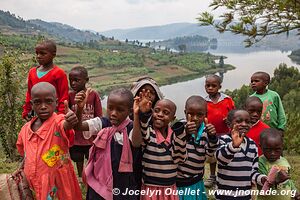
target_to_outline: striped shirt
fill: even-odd
[[[213,157],[216,150],[218,146],[218,138],[209,136],[208,135],[204,130],[200,139],[199,143],[195,143],[195,138],[191,137],[188,140],[186,148],[188,153],[188,157],[184,163],[180,164],[178,168],[177,181],[176,183],[178,187],[184,187],[192,185],[196,183],[201,180],[202,180],[204,172],[204,168],[206,156],[211,157]]]
[[[265,175],[260,174],[258,171],[258,165],[257,148],[255,142],[251,139],[247,137],[244,138],[244,142],[238,148],[234,148],[233,145],[231,135],[225,135],[220,137],[219,146],[216,152],[216,156],[218,163],[217,184],[219,192],[220,193],[216,193],[216,199],[229,200],[250,200],[251,198],[250,192],[251,188],[251,183],[262,185],[261,180]],[[221,192],[225,192],[222,195]]]
[[[186,135],[184,129],[184,123],[178,122],[172,126],[172,130],[170,144],[164,142],[158,143],[157,135],[156,131],[152,128],[152,121],[141,116],[141,128],[143,139],[142,147],[143,153],[142,163],[143,167],[143,182],[145,185],[160,186],[170,186],[176,184],[177,168],[179,163],[184,162],[187,156],[186,145]]]

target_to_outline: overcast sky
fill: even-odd
[[[2,10],[9,11],[25,19],[41,19],[50,22],[58,22],[70,25],[76,28],[100,31],[108,30],[118,28],[131,28],[135,27],[159,25],[181,22],[189,22],[196,23],[196,18],[201,11],[208,10],[208,6],[211,0],[0,0],[0,9]]]

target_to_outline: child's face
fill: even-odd
[[[188,115],[192,116],[191,117],[191,119],[196,125],[198,129],[200,125],[203,122],[207,112],[207,109],[206,105],[197,103],[194,103],[186,105],[185,113],[186,117],[186,119],[188,119]]]
[[[249,113],[250,117],[251,124],[255,124],[261,117],[263,107],[262,103],[261,103],[257,101],[251,101],[251,103],[250,101],[246,107],[247,112]]]
[[[207,93],[211,96],[212,96],[216,95],[221,87],[220,83],[219,82],[216,78],[212,77],[207,77],[206,81],[205,82],[205,89]]]
[[[46,120],[51,117],[56,108],[57,104],[57,100],[55,96],[51,91],[45,89],[41,89],[36,92],[32,92],[31,101],[32,108],[37,115],[41,120]]]
[[[158,99],[155,89],[151,86],[151,85],[147,84],[143,86],[138,90],[141,91],[144,89],[147,91],[148,89],[150,93],[149,95],[149,99],[153,104],[154,105],[156,99]],[[139,95],[138,93],[137,95]]]
[[[37,45],[35,49],[36,53],[36,60],[37,60],[39,64],[44,66],[49,64],[52,63],[55,56],[56,55],[55,52],[51,51],[49,47],[47,45],[39,44],[41,45]]]
[[[265,141],[261,141],[262,145],[262,150],[264,155],[267,159],[268,161],[273,162],[279,159],[282,153],[283,146],[282,141],[279,137],[274,137],[276,138],[271,137],[267,137],[263,140]]]
[[[250,116],[248,112],[243,110],[239,110],[235,112],[233,118],[231,125],[231,129],[232,128],[236,125],[239,131],[239,133],[243,133],[244,134],[248,133],[249,130],[251,126],[250,120]]]
[[[268,84],[267,85],[267,81],[266,81],[264,76],[261,74],[253,74],[251,77],[251,87],[253,90],[254,91],[260,92],[264,90]]]
[[[107,114],[110,121],[112,125],[117,126],[121,124],[129,115],[131,112],[131,108],[130,107],[127,99],[117,94],[113,94],[109,95],[107,103]]]
[[[155,105],[153,111],[153,126],[155,129],[162,130],[168,127],[169,123],[173,121],[175,118],[175,109],[176,109],[172,103],[167,100],[159,100]]]
[[[83,76],[81,72],[78,70],[72,70],[69,74],[69,80],[71,88],[76,92],[78,92],[82,90],[85,90],[86,87],[85,86],[88,80],[88,78]]]

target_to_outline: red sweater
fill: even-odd
[[[228,133],[229,131],[229,129],[225,122],[225,120],[229,111],[235,108],[233,100],[228,96],[222,93],[221,94],[221,95],[218,102],[217,103],[213,103],[208,96],[205,98],[207,102],[207,114],[208,122],[214,125],[216,130],[217,136]]]
[[[102,108],[101,101],[99,95],[96,91],[92,90],[87,98],[87,101],[85,106],[84,107],[82,115],[82,120],[84,121],[93,118],[98,117],[102,117]],[[82,131],[75,131],[75,140],[74,145],[83,145],[81,146],[88,145],[92,145],[95,138],[96,137],[92,137],[88,140],[83,137],[83,135]],[[75,113],[77,109],[77,106],[75,102],[75,98],[76,92],[74,91],[70,91],[69,94],[69,106]]]
[[[66,73],[60,68],[58,66],[54,66],[49,72],[40,78],[38,78],[37,73],[37,68],[39,67],[35,67],[31,68],[28,74],[28,88],[26,94],[25,104],[23,106],[23,110],[22,117],[25,118],[32,108],[30,103],[31,97],[31,90],[34,85],[40,82],[48,82],[53,85],[56,89],[57,96],[58,100],[57,110],[59,114],[62,113],[64,114],[64,100],[68,100],[68,81]]]
[[[269,126],[261,121],[260,120],[254,125],[253,125],[247,134],[247,137],[251,138],[256,144],[256,145],[258,149],[258,156],[262,155],[262,151],[260,147],[260,134],[263,129],[269,128]]]

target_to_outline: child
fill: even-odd
[[[68,99],[68,82],[67,77],[64,71],[57,66],[53,64],[53,60],[56,55],[56,45],[52,40],[47,40],[38,44],[35,49],[36,53],[36,58],[39,64],[39,66],[30,69],[28,76],[28,87],[26,95],[25,103],[23,109],[22,117],[28,121],[32,118],[32,108],[30,103],[31,97],[31,90],[34,85],[39,82],[48,82],[52,84],[56,89],[57,96],[58,102],[56,109],[59,114],[64,113],[64,101]]]
[[[195,191],[200,191],[193,195],[191,194],[181,195],[179,191],[179,196],[180,200],[206,200],[207,198],[205,193],[205,189],[203,181],[204,167],[206,156],[213,157],[214,153],[218,146],[218,140],[214,126],[206,123],[207,103],[203,98],[199,96],[192,96],[187,99],[185,106],[185,113],[187,120],[186,127],[186,131],[189,135],[194,134],[187,140],[187,147],[188,157],[186,161],[178,166],[178,172],[176,184],[179,190],[186,191],[186,190]]]
[[[270,76],[268,73],[264,72],[255,72],[251,77],[251,86],[253,90],[256,92],[250,96],[256,96],[260,98],[263,103],[263,105],[262,118],[261,116],[262,121],[271,127],[280,130],[284,131],[286,124],[286,118],[283,106],[281,100],[281,99],[277,92],[276,92],[266,88],[270,82]]]
[[[53,199],[66,200],[82,199],[81,197],[81,193],[72,163],[69,157],[69,148],[70,144],[69,137],[75,132],[69,131],[77,122],[76,115],[68,109],[67,101],[65,101],[65,108],[69,112],[65,115],[57,115],[54,111],[57,105],[57,101],[55,87],[49,83],[45,82],[41,82],[34,85],[31,90],[31,100],[32,108],[37,116],[32,119],[23,126],[18,136],[17,145],[18,152],[25,158],[24,172],[31,188],[33,189],[37,200]]]
[[[89,152],[89,148],[90,148],[95,137],[92,137],[91,133],[87,131],[81,132],[83,131],[75,131],[75,137],[74,146],[71,147],[70,150],[71,159],[76,163],[79,179],[81,179],[82,171],[83,171],[84,157],[88,158]],[[69,92],[69,105],[71,109],[75,112],[77,108],[75,101],[75,94],[81,91],[86,91],[86,84],[89,80],[87,71],[84,67],[78,66],[73,68],[72,68],[69,74],[69,79],[70,85],[73,90]],[[85,105],[83,111],[82,119],[85,120],[93,118],[102,116],[102,108],[100,98],[97,92],[91,91],[88,97]]]
[[[232,99],[228,96],[227,95],[220,92],[222,80],[219,76],[215,75],[208,75],[206,78],[205,85],[205,89],[208,94],[208,95],[205,99],[207,102],[207,117],[209,122],[215,126],[217,136],[219,137],[229,132],[228,125],[227,127],[226,121],[226,117],[229,111],[233,109],[234,109],[234,103]],[[205,186],[209,188],[214,186],[216,182],[216,177],[215,173],[216,169],[216,159],[213,157],[207,160],[208,163],[210,163],[210,176],[205,182]]]
[[[88,185],[87,200],[108,199],[121,199],[138,199],[138,195],[130,195],[125,191],[137,189],[136,179],[136,175],[133,170],[133,166],[136,162],[134,158],[136,153],[135,149],[131,145],[130,133],[133,127],[132,122],[128,117],[132,111],[133,101],[133,96],[130,90],[122,89],[113,90],[108,96],[107,105],[107,112],[108,118],[101,118],[97,117],[83,122],[81,124],[81,113],[85,102],[86,96],[84,92],[77,93],[75,97],[78,107],[77,113],[79,120],[78,128],[85,131],[99,132],[90,149],[89,158],[85,171],[86,181]],[[117,190],[121,193],[112,193]]]
[[[262,112],[263,105],[261,101],[258,97],[252,96],[253,97],[249,97],[246,99],[245,108],[248,113],[249,113],[250,117],[251,127],[248,133],[247,132],[247,137],[251,138],[256,144],[258,149],[258,156],[262,155],[262,151],[260,147],[260,137],[261,131],[267,128],[269,128],[269,126],[264,123],[260,120]]]
[[[140,78],[137,81],[132,84],[131,88],[131,92],[132,92],[134,97],[139,96],[140,92],[142,92],[142,90],[146,90],[145,91],[149,90],[149,99],[152,103],[152,109],[158,100],[163,99],[163,95],[159,88],[157,84],[151,77],[145,76]],[[136,158],[137,162],[135,166],[134,164],[134,171],[139,175],[141,175],[140,177],[136,177],[137,179],[138,188],[141,188],[142,182],[141,183],[142,180],[142,151],[140,147],[138,153],[135,155],[137,156]],[[132,114],[129,118],[133,120],[133,112]]]
[[[300,199],[300,194],[295,192],[297,191],[294,184],[292,180],[290,180],[288,176],[284,176],[289,174],[291,167],[288,162],[285,158],[281,156],[283,148],[283,140],[281,132],[274,128],[269,128],[263,130],[260,136],[261,146],[263,153],[263,155],[259,157],[259,172],[263,174],[268,175],[273,167],[277,167],[281,169],[281,171],[277,173],[275,180],[270,180],[270,175],[268,178],[268,182],[273,190],[277,190],[277,195],[269,195],[261,196],[263,195],[258,196],[258,200],[262,199],[283,200],[289,200],[293,197],[296,197],[293,199]],[[282,175],[280,178],[280,174]],[[284,194],[286,195],[279,195]]]
[[[243,110],[232,110],[228,115],[228,121],[230,124],[231,132],[230,134],[221,136],[219,142],[219,146],[216,152],[216,157],[218,162],[217,185],[218,190],[215,194],[217,199],[224,199],[247,200],[251,200],[251,183],[263,185],[266,180],[266,176],[258,173],[258,165],[257,148],[255,142],[246,136],[250,128],[250,117],[247,111]]]
[[[135,82],[132,84],[131,89],[132,92],[134,97],[138,96],[143,89],[150,92],[149,97],[151,99],[149,99],[152,103],[153,107],[157,101],[161,99],[163,99],[163,95],[158,86],[156,82],[150,77],[145,76],[140,78]]]
[[[135,98],[134,107],[134,126],[132,138],[133,145],[138,147],[142,144],[143,154],[142,162],[143,164],[143,178],[142,191],[150,191],[145,194],[141,194],[141,199],[160,199],[169,200],[178,199],[178,195],[176,193],[176,184],[177,168],[179,163],[184,161],[186,157],[186,136],[184,131],[184,127],[182,123],[176,123],[172,128],[168,125],[175,119],[176,106],[173,102],[167,99],[163,99],[156,102],[152,113],[148,114],[152,107],[152,103],[149,99],[149,91],[142,90],[140,96]],[[172,191],[169,194],[168,191]]]

